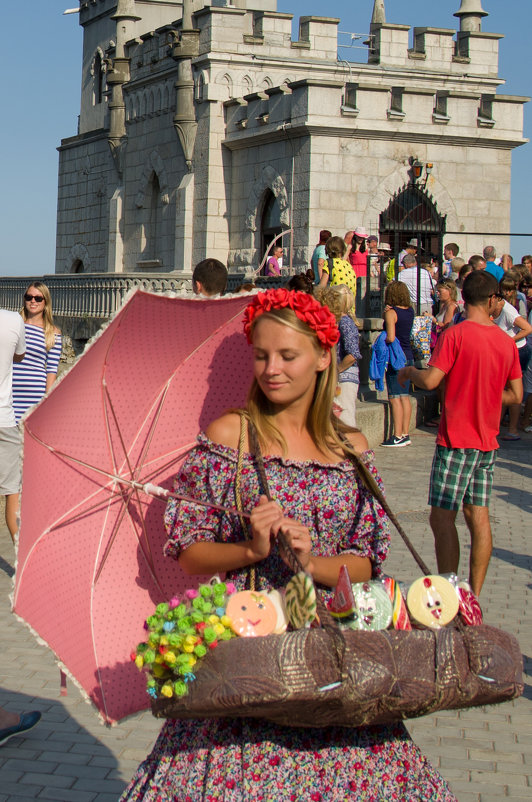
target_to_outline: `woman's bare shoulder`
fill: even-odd
[[[209,424],[205,431],[206,436],[213,442],[236,449],[238,448],[240,433],[240,415],[236,412],[227,412]]]
[[[368,442],[365,436],[360,432],[347,432],[346,436],[352,446],[357,454],[361,454],[368,450],[369,448]]]

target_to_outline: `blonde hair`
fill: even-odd
[[[333,403],[336,394],[337,380],[336,360],[331,359],[329,366],[317,374],[313,398],[309,409],[306,425],[313,441],[323,454],[332,449],[341,448],[345,453],[350,453],[349,444],[342,439],[341,434],[352,431],[359,431],[343,424],[332,411]],[[279,444],[283,454],[287,455],[287,444],[282,434],[274,423],[274,406],[264,394],[255,377],[247,397],[247,410],[248,416],[256,428],[260,444],[264,450],[271,443]],[[273,309],[261,315],[253,321],[251,329],[252,335],[257,321],[265,318],[277,321],[310,338],[317,353],[323,350],[314,331],[288,307],[279,309]]]
[[[46,351],[50,351],[53,347],[55,343],[55,326],[53,318],[50,292],[47,286],[42,282],[38,280],[30,283],[26,289],[24,295],[32,288],[38,290],[44,299],[43,322],[43,326],[45,345]],[[24,302],[20,313],[24,321],[28,321],[25,302]]]
[[[344,284],[323,287],[319,294],[315,293],[321,304],[327,306],[335,317],[338,324],[342,316],[348,315],[358,327],[359,323],[356,317],[355,304],[355,299],[350,289]]]
[[[445,279],[438,282],[435,288],[442,287],[448,289],[452,301],[457,303],[457,286],[455,282],[450,279]]]

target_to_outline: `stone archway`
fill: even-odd
[[[387,208],[390,202],[399,189],[409,181],[409,173],[410,167],[406,165],[398,165],[384,180],[380,181],[377,189],[371,196],[363,216],[362,224],[373,231],[382,211]],[[446,217],[448,230],[456,231],[460,230],[460,223],[455,204],[448,190],[435,176],[431,174],[425,190],[430,193],[437,205],[441,215]]]
[[[88,250],[82,243],[76,243],[69,251],[67,259],[66,272],[73,273],[82,273],[91,272],[91,261]]]
[[[162,204],[167,205],[169,202],[169,186],[167,174],[163,161],[157,150],[153,150],[149,158],[145,164],[140,181],[141,181],[141,187],[136,197],[135,202],[137,208],[142,209],[145,204],[146,195],[151,183],[153,174],[156,174],[160,190],[160,199]]]
[[[248,231],[253,233],[257,231],[257,218],[262,211],[261,206],[264,200],[266,191],[271,190],[278,202],[281,212],[280,217],[282,225],[288,227],[290,226],[290,213],[287,190],[283,178],[278,174],[274,168],[270,166],[264,167],[260,176],[255,182],[248,197],[247,208],[245,218],[245,226]]]

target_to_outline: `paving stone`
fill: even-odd
[[[13,711],[39,709],[44,717],[34,730],[11,741],[0,752],[0,802],[28,802],[32,799],[46,799],[55,802],[116,802],[139,762],[152,748],[162,724],[145,711],[110,729],[104,728],[72,682],[68,681],[68,696],[60,696],[59,671],[48,648],[38,645],[27,628],[11,614],[8,597],[12,583],[0,560],[0,625],[4,634],[4,645],[0,654],[1,706]],[[530,776],[532,769],[532,674],[529,674],[527,696],[500,706],[461,711],[446,711],[406,722],[409,730],[426,755],[449,782],[459,802],[499,802],[504,799],[524,800],[532,798]],[[526,436],[518,443],[502,447],[496,467],[491,509],[495,548],[481,602],[487,622],[502,626],[518,635],[528,672],[532,672],[532,620],[523,613],[532,603],[532,558],[530,551],[532,512],[529,495],[532,436]],[[430,567],[435,567],[433,541],[428,522],[427,487],[434,442],[433,434],[414,432],[411,446],[398,452],[381,448],[376,459],[386,484],[388,500],[405,525],[406,530]],[[410,582],[420,574],[399,537],[395,534],[386,572]],[[5,563],[14,564],[13,548],[6,529],[0,527],[0,552]],[[467,562],[469,554],[469,538],[462,516],[457,517],[463,558]],[[53,786],[54,778],[65,786]]]
[[[52,800],[52,802],[93,802],[96,798],[96,794],[88,791],[81,791],[70,788],[66,789],[50,788],[44,788],[39,794],[38,799],[45,799]]]

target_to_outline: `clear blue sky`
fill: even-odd
[[[77,0],[2,0],[3,37],[0,52],[1,100],[3,112],[0,130],[0,151],[2,159],[0,203],[1,264],[0,276],[53,273],[55,268],[55,228],[57,193],[57,148],[61,139],[75,134],[79,110],[82,37],[77,15],[62,16],[64,9],[77,6]],[[482,7],[490,14],[484,20],[482,29],[506,35],[500,44],[500,75],[508,83],[498,91],[518,95],[532,95],[532,81],[529,56],[532,23],[532,0],[482,0]],[[324,7],[322,0],[278,0],[278,10],[300,15],[326,15],[341,17],[341,31],[367,33],[374,0],[337,0]],[[456,27],[459,20],[452,15],[460,7],[460,0],[385,0],[388,21],[415,26]],[[532,232],[529,202],[532,177],[532,147],[526,144],[513,152],[512,232]],[[532,251],[531,238],[512,241],[512,252],[515,258]],[[350,60],[365,60],[365,51],[341,50],[339,55]],[[525,136],[532,136],[532,103],[525,111]]]

